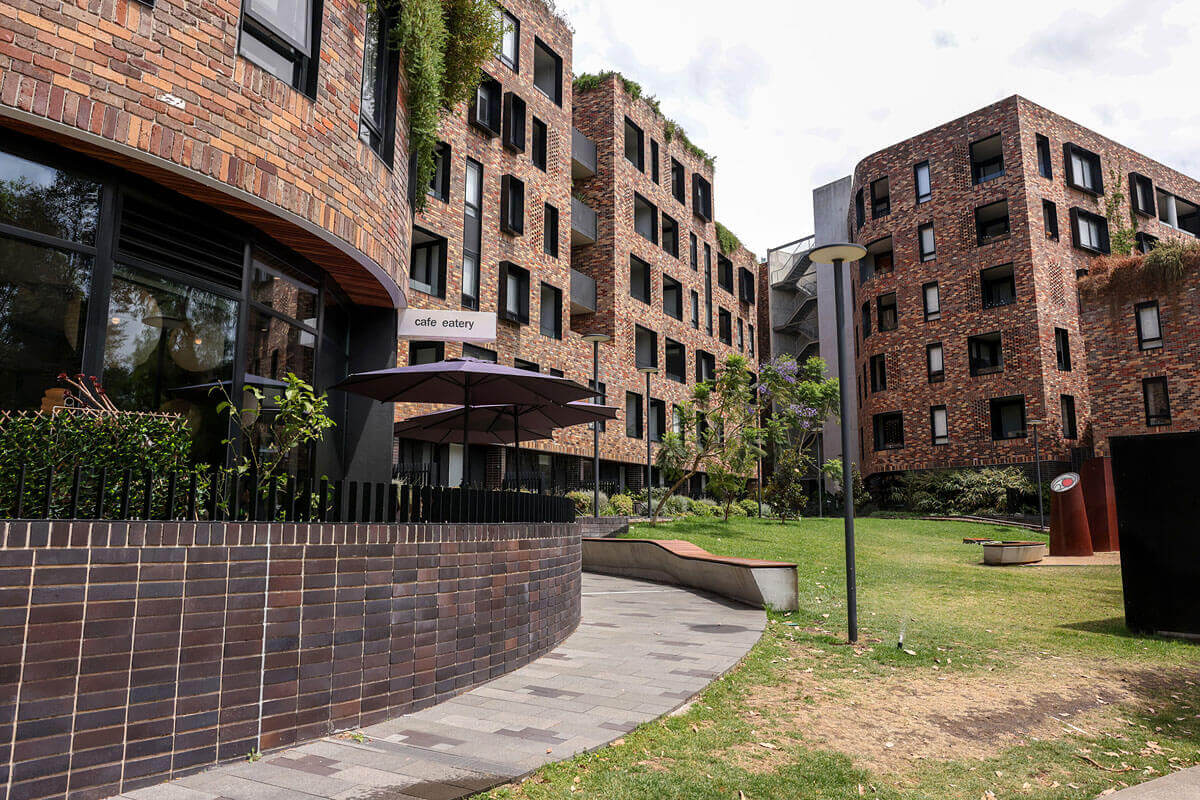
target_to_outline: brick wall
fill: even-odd
[[[580,611],[580,542],[578,526],[318,525],[8,521],[3,523],[0,571],[0,781],[12,780],[9,798],[106,797],[223,761],[374,722],[432,704],[527,663],[557,645],[578,623]]]

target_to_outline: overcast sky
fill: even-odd
[[[665,114],[681,123],[695,143],[716,156],[716,215],[762,258],[768,249],[812,232],[811,190],[850,172],[861,157],[1010,95],[1019,94],[1194,177],[1200,178],[1200,109],[1196,89],[1200,75],[1200,0],[820,0],[557,0],[574,28],[574,72],[617,69],[659,98]]]

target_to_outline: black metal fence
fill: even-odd
[[[566,523],[575,522],[575,507],[573,501],[566,497],[530,492],[402,485],[398,487],[397,521],[402,522],[463,523],[508,523],[523,522]]]

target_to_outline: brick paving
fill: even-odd
[[[363,742],[343,733],[264,756],[260,761],[228,763],[175,781],[122,794],[122,800],[260,800],[320,798],[342,800],[454,800],[515,779],[547,763],[602,746],[640,724],[675,709],[738,662],[759,638],[766,622],[764,613],[698,592],[618,577],[583,575],[583,621],[577,631],[550,654],[514,672],[436,706],[363,729]]]

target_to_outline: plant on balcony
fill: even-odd
[[[1091,261],[1089,274],[1079,281],[1080,290],[1087,296],[1107,298],[1114,305],[1132,302],[1152,294],[1170,298],[1178,295],[1179,286],[1187,276],[1200,273],[1200,242],[1173,238],[1157,241],[1146,255],[1099,257]]]
[[[742,246],[740,239],[734,234],[728,228],[718,221],[715,224],[719,249],[723,254],[728,255],[734,252]]]

